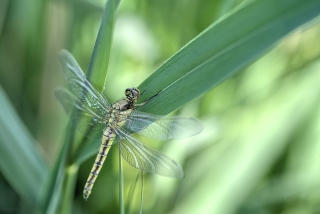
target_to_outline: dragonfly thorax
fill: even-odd
[[[126,120],[127,116],[130,115],[130,114],[134,108],[134,101],[127,99],[122,99],[117,101],[110,106],[113,108],[111,108],[106,116],[106,123],[107,127],[109,125],[114,126],[116,123],[117,125],[118,126],[122,126]]]
[[[125,122],[126,118],[135,108],[135,104],[134,104],[140,97],[140,90],[136,88],[127,88],[125,91],[126,98],[117,101],[111,105],[111,109],[106,116],[106,125],[109,126],[107,125],[117,124],[118,126],[122,126]]]
[[[117,111],[122,112],[120,111],[125,111],[129,109],[134,109],[134,101],[126,98],[127,99],[123,99],[116,101],[113,105],[112,103],[112,108]]]

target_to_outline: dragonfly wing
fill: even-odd
[[[65,50],[59,51],[59,58],[65,78],[67,82],[72,93],[80,100],[83,105],[86,105],[98,114],[103,115],[109,110],[110,104],[102,93],[94,88],[91,84],[86,78],[80,67],[70,53]]]
[[[197,119],[188,117],[178,116],[160,116],[138,111],[133,111],[127,118],[128,121],[125,126],[129,132],[135,133],[136,132],[144,136],[155,139],[162,140],[180,139],[192,136],[197,134],[202,131],[202,125]]]
[[[120,150],[121,156],[133,167],[143,171],[149,172],[168,177],[183,178],[184,174],[182,169],[179,164],[167,156],[161,153],[153,148],[146,145],[142,143],[135,138],[131,136],[128,132],[121,128],[115,130],[119,138],[118,143]]]
[[[71,119],[75,124],[78,132],[88,137],[95,139],[101,139],[101,134],[105,126],[104,120],[101,116],[97,114],[85,105],[83,105],[80,100],[64,88],[57,88],[54,92],[55,96],[69,115]],[[75,111],[71,110],[75,109]]]
[[[79,113],[72,117],[73,121],[78,121],[75,123],[75,127],[78,133],[91,139],[96,139],[101,140],[101,137],[104,130],[106,126],[105,123],[98,122],[98,121],[91,117],[85,117],[88,115],[81,113]]]

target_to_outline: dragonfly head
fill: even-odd
[[[135,102],[135,101],[139,100],[140,96],[140,90],[137,88],[127,88],[125,91],[125,95],[127,98],[128,99]]]

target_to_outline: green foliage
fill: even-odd
[[[118,10],[119,28],[113,31],[120,0],[110,0],[100,5],[91,1],[74,1],[66,3],[59,1],[31,1],[26,5],[16,0],[0,2],[0,37],[0,83],[4,89],[0,89],[0,170],[7,183],[0,181],[1,190],[0,201],[5,201],[7,193],[17,194],[24,203],[25,212],[31,209],[45,213],[87,213],[102,212],[119,213],[119,204],[123,212],[123,200],[117,201],[117,182],[121,182],[120,198],[125,198],[126,191],[136,172],[124,164],[125,177],[118,180],[118,159],[116,146],[113,147],[88,202],[82,200],[82,189],[93,161],[86,161],[97,152],[100,142],[92,142],[74,134],[73,126],[69,123],[64,140],[57,138],[64,129],[58,106],[52,95],[53,88],[62,84],[56,78],[60,73],[55,59],[58,49],[65,48],[70,50],[83,68],[88,64],[87,78],[111,100],[120,98],[118,91],[137,83],[161,62],[168,59],[138,86],[144,92],[142,100],[162,90],[159,96],[138,110],[159,114],[168,114],[190,103],[182,112],[200,117],[205,127],[204,134],[190,140],[190,146],[168,144],[163,148],[184,166],[186,177],[183,181],[175,181],[155,176],[145,178],[144,212],[156,213],[275,213],[299,210],[303,213],[315,213],[319,212],[319,138],[319,78],[319,24],[315,22],[312,29],[302,28],[302,32],[295,30],[319,17],[320,5],[319,0],[263,0],[251,1],[229,10],[236,1],[160,1],[123,1]],[[0,202],[0,211],[4,207],[18,207],[17,203],[10,201],[5,205]],[[247,67],[275,46],[279,45],[251,67]],[[39,147],[43,147],[52,161],[48,161]],[[131,202],[131,210],[139,210],[138,203]],[[130,30],[131,26],[142,38],[137,39]],[[66,48],[62,38],[71,35]],[[57,21],[65,28],[56,32]],[[93,49],[93,40],[98,34]],[[110,48],[114,38],[114,48]],[[131,201],[140,200],[136,196]],[[214,21],[213,17],[221,17]],[[61,16],[63,20],[56,20]]]
[[[87,77],[93,85],[101,91],[104,91],[105,80],[106,80],[109,61],[110,56],[110,52],[112,40],[113,31],[115,19],[115,14],[117,10],[118,5],[120,4],[120,0],[111,0],[107,2],[103,15],[100,27],[95,44],[91,58],[87,73]]]
[[[141,110],[159,114],[167,114],[177,109],[211,89],[241,69],[247,66],[267,51],[282,38],[307,21],[314,18],[319,15],[319,4],[315,1],[283,1],[284,7],[275,7],[278,1],[262,0],[246,4],[240,8],[228,14],[210,26],[175,54],[145,80],[140,86],[141,90],[150,89],[145,93],[145,97],[151,96],[161,90],[163,91],[157,100],[147,106],[141,108]]]
[[[43,157],[41,152],[35,143],[36,142],[30,134],[12,107],[2,88],[0,86],[0,104],[1,102],[0,121],[0,162],[1,172],[10,183],[13,189],[32,206],[35,206],[39,197],[39,189],[42,187],[48,172],[48,167]]]

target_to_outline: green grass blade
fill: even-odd
[[[99,149],[101,142],[101,140],[95,140],[87,139],[87,141],[85,141],[79,150],[80,151],[76,153],[74,158],[73,161],[73,162],[77,164],[81,164],[93,155],[96,154]]]
[[[135,179],[132,183],[130,187],[130,189],[127,198],[127,205],[126,209],[127,213],[132,213],[131,210],[132,204],[136,203],[135,202],[134,198],[135,196],[135,191],[138,183],[139,177],[141,180],[141,185],[139,197],[139,213],[142,213],[143,207],[143,201],[144,183],[144,172],[140,170],[138,170],[138,173]]]
[[[123,191],[124,187],[123,189],[124,184],[123,177],[123,170],[122,157],[119,149],[119,196],[120,214],[125,214],[125,210],[124,193]]]
[[[1,86],[0,87],[0,128],[0,166],[1,172],[11,186],[19,195],[22,199],[32,205],[36,204],[39,197],[40,191],[48,171],[48,167],[45,160],[44,160],[35,144],[35,140],[28,131],[16,113],[5,94]]]
[[[132,213],[131,210],[132,205],[134,200],[132,199],[134,199],[134,195],[137,185],[138,179],[139,181],[140,173],[141,171],[139,170],[137,175],[135,179],[132,183],[130,187],[129,192],[127,198],[127,202],[128,200],[126,210],[127,213]]]
[[[141,183],[140,196],[140,200],[139,213],[142,214],[143,206],[143,200],[144,184],[144,172],[142,171],[140,171],[141,175]]]
[[[179,108],[194,99],[200,96],[243,68],[247,66],[270,49],[274,45],[294,30],[304,24],[319,16],[320,12],[320,1],[314,0],[307,1],[301,0],[283,0],[280,4],[278,0],[262,0],[246,4],[214,23],[175,54],[161,66],[144,81],[140,84],[139,89],[142,91],[146,90],[140,100],[144,100],[162,90],[161,94],[145,105],[138,110],[156,114],[165,115]],[[75,160],[81,162],[94,154],[99,145],[96,145],[94,149],[82,149]]]
[[[320,12],[320,1],[316,0],[284,0],[280,1],[276,0],[259,0],[245,5],[233,12],[229,14],[210,26],[202,33],[194,39],[162,65],[139,86],[140,90],[147,90],[142,99],[144,99],[156,93],[162,89],[163,91],[158,97],[138,110],[161,114],[167,114],[177,109],[211,89],[241,69],[247,66],[270,49],[274,45],[298,27],[319,16]]]
[[[87,77],[93,85],[101,91],[103,92],[106,79],[108,66],[109,62],[113,31],[115,20],[115,13],[121,0],[108,0],[104,11],[100,27],[95,44],[93,52],[91,58],[87,73]]]
[[[73,202],[75,186],[76,180],[77,182],[77,178],[79,166],[80,165],[74,164],[67,167],[66,171],[65,185],[63,189],[63,192],[61,213],[72,213],[73,203],[69,203],[72,202]]]
[[[45,187],[42,194],[43,194],[41,198],[42,199],[41,204],[40,203],[43,213],[55,213],[57,212],[57,208],[61,194],[61,188],[64,180],[65,174],[65,168],[67,160],[67,156],[70,148],[73,141],[72,137],[73,133],[72,129],[73,129],[72,125],[69,125],[64,143],[63,144],[61,150],[53,168],[48,179],[46,181]]]

